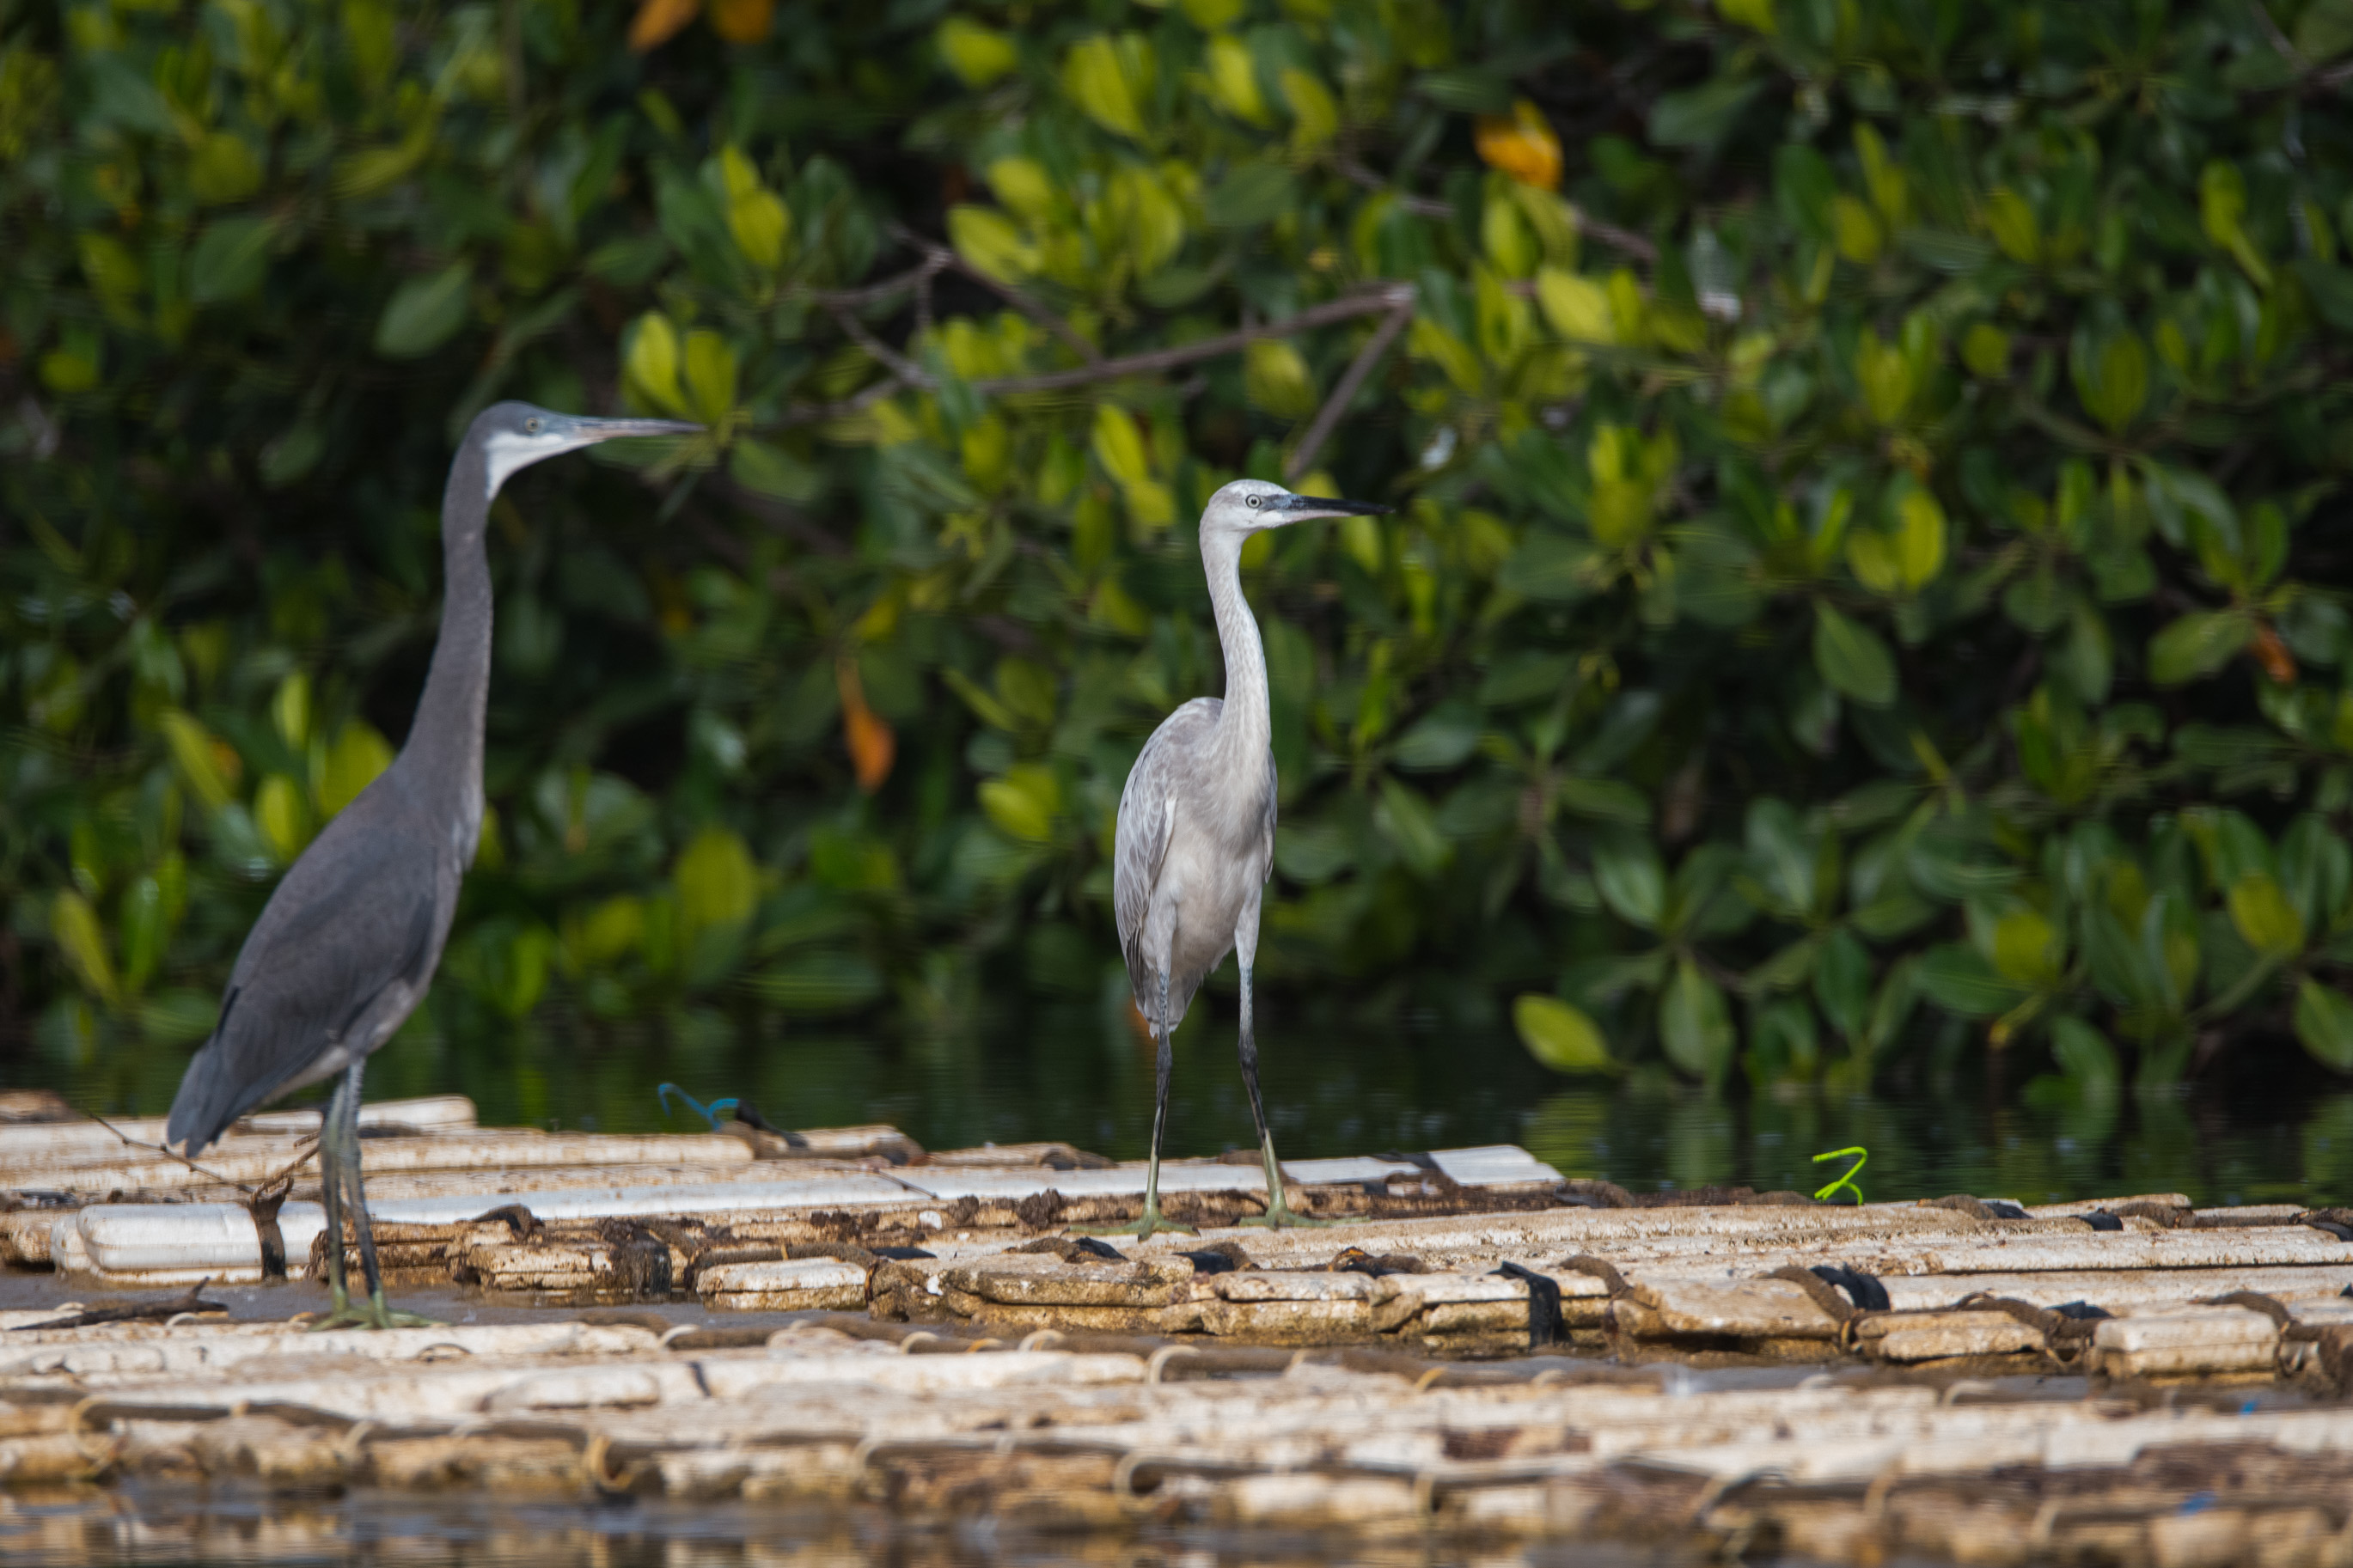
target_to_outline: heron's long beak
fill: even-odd
[[[1294,495],[1286,496],[1279,504],[1279,508],[1284,521],[1362,515],[1384,515],[1395,510],[1388,506],[1345,500]]]
[[[616,438],[702,434],[705,427],[691,422],[640,418],[596,418],[583,417],[575,421],[575,433],[585,442],[599,442]]]

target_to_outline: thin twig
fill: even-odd
[[[1283,468],[1286,480],[1294,481],[1312,468],[1320,450],[1352,402],[1388,349],[1413,317],[1410,298],[1385,317],[1345,370]]]
[[[101,1116],[90,1112],[90,1119],[111,1132],[126,1145],[162,1154],[186,1168],[215,1182],[236,1188],[250,1196],[288,1177],[315,1153],[320,1134],[305,1135],[295,1158],[264,1181],[259,1187],[239,1182],[206,1168],[169,1147],[147,1142],[132,1138]]]
[[[1236,353],[1255,342],[1286,337],[1338,321],[1411,307],[1415,296],[1411,285],[1386,285],[1311,307],[1285,319],[1169,348],[1037,374],[984,379],[969,383],[971,390],[980,395],[1011,395],[1071,389],[1134,375],[1152,374]],[[841,402],[789,408],[769,427],[799,426],[851,416],[909,384],[929,384],[895,373]]]
[[[1022,290],[991,276],[964,259],[957,252],[893,223],[889,229],[894,237],[923,253],[934,269],[953,269],[993,292],[1047,328],[1088,363],[1101,363],[1101,352],[1064,319]]]
[[[1656,246],[1645,237],[1593,216],[1576,203],[1563,202],[1579,232],[1654,267],[1660,258]],[[1341,158],[1335,165],[1343,175],[1366,188],[1390,193],[1405,210],[1417,216],[1437,218],[1451,217],[1455,211],[1451,203],[1392,186],[1369,168],[1352,159]]]
[[[828,304],[826,309],[846,335],[890,370],[900,380],[926,390],[934,388],[936,384],[931,374],[883,342],[848,308]]]
[[[800,296],[827,308],[857,308],[892,299],[920,286],[940,268],[927,259],[906,271],[862,287],[845,289],[811,289],[800,291]]]
[[[1292,336],[1314,328],[1407,306],[1414,300],[1411,285],[1388,285],[1305,309],[1290,317],[1171,348],[1102,361],[1091,365],[1036,374],[975,381],[972,389],[983,394],[1014,394],[1066,389],[1135,374],[1149,374],[1232,353],[1256,342]]]
[[[2263,0],[2248,0],[2249,6],[2258,20],[2261,27],[2276,52],[2299,71],[2309,70],[2309,64],[2289,38],[2280,28]]]

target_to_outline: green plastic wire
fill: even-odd
[[[1862,1189],[1853,1184],[1853,1178],[1867,1163],[1867,1151],[1860,1145],[1815,1154],[1811,1159],[1817,1163],[1851,1155],[1855,1157],[1853,1164],[1833,1181],[1815,1192],[1813,1195],[1817,1202],[1826,1202],[1842,1189],[1852,1192],[1855,1203],[1859,1207],[1866,1201]]]

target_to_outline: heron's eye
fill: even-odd
[[[525,432],[531,434],[536,434],[541,430],[542,421],[535,416],[527,420],[525,426]]]
[[[1255,495],[1247,497],[1247,504],[1253,509],[1261,507],[1261,498]]]

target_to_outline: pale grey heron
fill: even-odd
[[[1268,1181],[1268,1210],[1254,1224],[1307,1224],[1289,1209],[1261,1094],[1253,1028],[1252,973],[1264,886],[1271,875],[1277,812],[1277,774],[1272,754],[1267,668],[1260,632],[1243,595],[1240,573],[1242,546],[1256,532],[1304,520],[1387,513],[1387,506],[1295,495],[1267,481],[1242,479],[1214,493],[1200,520],[1199,542],[1226,669],[1225,699],[1197,698],[1176,710],[1151,735],[1128,775],[1119,805],[1113,862],[1114,913],[1136,1004],[1153,1028],[1156,1046],[1156,1089],[1144,1215],[1115,1233],[1146,1237],[1169,1226],[1159,1214],[1157,1181],[1172,1065],[1171,1033],[1201,982],[1231,951],[1239,955],[1240,988],[1240,1055]]]
[[[250,1110],[286,1092],[340,1075],[323,1112],[319,1152],[332,1310],[320,1326],[423,1322],[387,1308],[364,1199],[358,1121],[364,1063],[420,1002],[437,968],[482,821],[484,720],[491,655],[492,591],[484,542],[489,506],[504,481],[530,463],[611,438],[694,432],[701,426],[670,421],[576,417],[506,401],[477,416],[454,457],[441,511],[446,581],[443,613],[428,673],[405,744],[386,769],[324,827],[281,879],[243,945],[226,988],[216,1028],[188,1066],[170,1112],[165,1138],[193,1157]],[[343,1239],[346,1206],[360,1246],[367,1302],[354,1307],[347,1291]]]

